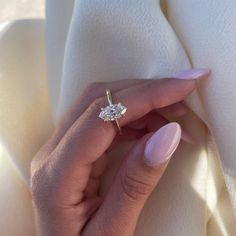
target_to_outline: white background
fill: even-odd
[[[17,19],[20,18],[40,18],[44,17],[44,0],[0,0],[0,22]]]

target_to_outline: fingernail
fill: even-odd
[[[180,79],[197,79],[201,77],[209,75],[211,72],[212,71],[208,68],[193,68],[195,69],[186,70],[178,72],[172,76],[175,78]]]
[[[169,160],[176,149],[180,141],[181,137],[181,128],[179,124],[175,122],[173,122],[164,126],[154,133],[151,137],[147,142],[145,147],[144,156],[145,163],[149,166],[157,166]]]

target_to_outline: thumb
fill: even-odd
[[[181,139],[181,129],[179,125],[173,122],[166,125],[161,128],[157,132],[145,135],[131,150],[127,155],[113,182],[111,187],[104,201],[91,222],[93,226],[93,233],[94,231],[94,225],[100,226],[96,231],[100,231],[102,235],[116,236],[117,235],[128,236],[133,235],[138,218],[145,203],[148,198],[163,174],[172,155],[176,149]],[[93,235],[101,235],[97,232],[98,234]],[[87,227],[88,230],[91,227]]]

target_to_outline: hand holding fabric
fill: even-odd
[[[202,69],[179,73],[179,79],[168,78],[155,80],[139,79],[122,80],[108,83],[95,83],[89,86],[65,115],[52,136],[34,158],[31,167],[32,193],[35,210],[37,227],[39,235],[110,235],[133,235],[138,218],[145,203],[152,191],[160,180],[168,164],[170,158],[178,146],[181,138],[181,127],[175,122],[169,123],[165,116],[170,114],[177,116],[186,112],[187,108],[182,101],[194,90],[196,83],[196,78],[209,74],[209,70]],[[125,156],[122,164],[119,169],[107,194],[103,199],[99,194],[100,178],[106,168],[107,154],[122,139],[130,139],[135,140],[134,145]],[[119,102],[128,108],[127,113],[119,121],[123,131],[123,136],[116,136],[117,132],[112,122],[103,122],[98,116],[101,107],[105,107],[107,103],[104,93],[108,88],[113,92],[113,100]]]

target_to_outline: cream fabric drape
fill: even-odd
[[[188,236],[206,235],[211,236],[226,235],[231,236],[236,235],[235,215],[236,211],[236,148],[234,136],[236,132],[235,120],[236,114],[236,94],[234,90],[236,71],[235,61],[236,57],[236,2],[232,0],[225,1],[215,0],[204,1],[184,0],[169,0],[160,2],[156,0],[84,0],[74,1],[52,0],[47,2],[46,11],[46,35],[44,35],[44,22],[36,20],[14,22],[1,26],[0,43],[0,136],[1,140],[0,179],[0,208],[1,212],[0,223],[0,235],[34,235],[33,217],[29,192],[29,169],[30,161],[34,154],[47,139],[61,116],[87,84],[94,81],[108,81],[129,78],[156,78],[171,76],[174,72],[192,67],[211,67],[212,75],[207,79],[198,83],[197,89],[187,101],[193,112],[178,121],[190,131],[197,141],[197,145],[192,146],[183,142],[175,154],[165,175],[146,205],[139,222],[135,235]],[[103,192],[105,192],[120,160],[114,156],[104,177]]]

